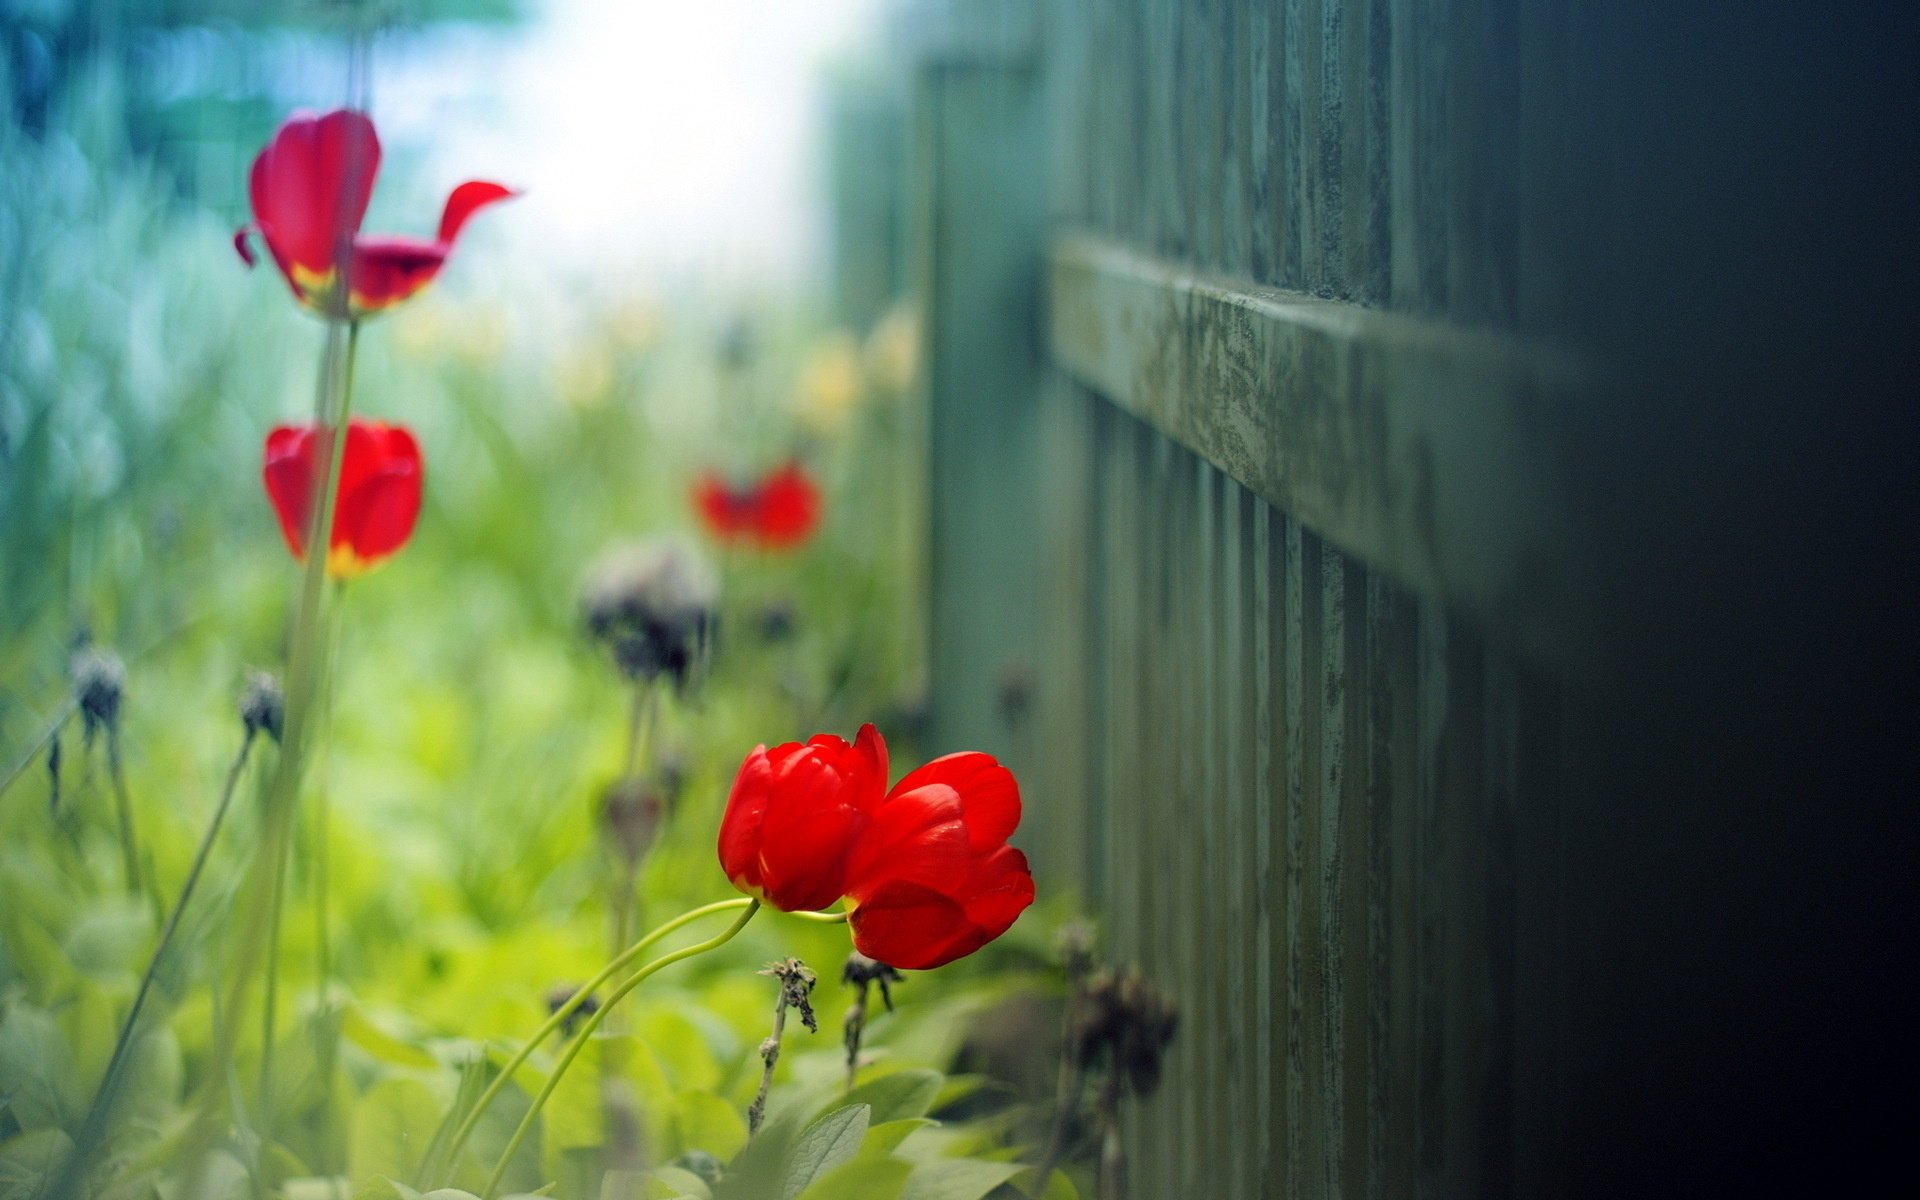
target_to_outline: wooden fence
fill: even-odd
[[[1108,956],[1136,961],[1176,996],[1185,1021],[1164,1088],[1128,1118],[1136,1195],[1178,1198],[1566,1194],[1569,1165],[1599,1144],[1575,1082],[1591,1059],[1595,970],[1570,893],[1589,882],[1572,842],[1605,805],[1598,712],[1615,669],[1593,597],[1608,591],[1589,522],[1598,472],[1582,456],[1614,384],[1574,346],[1591,320],[1567,264],[1586,261],[1575,132],[1601,66],[1584,42],[1605,5],[1411,0],[956,0],[901,6],[905,285],[922,312],[930,689],[935,744],[999,751],[1027,780],[1026,844],[1047,887],[1077,889],[1102,926]]]

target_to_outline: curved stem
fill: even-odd
[[[735,922],[721,933],[707,940],[664,955],[642,968],[620,985],[594,1013],[589,1016],[560,1059],[514,1132],[481,1193],[483,1200],[491,1200],[509,1164],[530,1131],[545,1104],[574,1060],[615,1005],[647,978],[672,964],[719,947],[739,933],[758,911],[761,905],[758,899],[751,901]]]
[[[552,1013],[549,1018],[505,1065],[474,1103],[452,1138],[446,1160],[449,1176],[457,1163],[459,1154],[487,1108],[533,1051],[549,1036],[564,1025],[595,990],[627,966],[645,950],[672,932],[704,916],[749,906],[754,903],[744,896],[698,907],[680,915],[656,928],[606,965],[599,973],[578,988],[569,999]],[[438,1181],[444,1186],[447,1180]]]
[[[796,911],[786,914],[799,919],[824,924],[833,924],[847,922],[851,913],[847,911],[834,912],[814,911]]]

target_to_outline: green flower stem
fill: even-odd
[[[664,937],[691,922],[716,913],[746,908],[753,902],[744,896],[698,907],[680,915],[656,928],[606,965],[601,971],[576,990],[568,1000],[560,1006],[507,1063],[478,1098],[452,1138],[447,1158],[447,1171],[451,1173],[461,1150],[489,1105],[533,1051],[551,1034],[562,1027],[595,990],[627,966],[648,948]],[[441,1180],[444,1187],[450,1180]]]
[[[760,909],[762,903],[756,899],[750,902],[731,926],[710,939],[661,956],[630,976],[587,1019],[549,1075],[510,1139],[481,1193],[483,1200],[492,1200],[507,1168],[544,1106],[572,1063],[614,1006],[648,977],[673,964],[719,947],[739,933]]]
[[[352,401],[352,382],[359,334],[358,322],[331,321],[316,400],[317,427],[327,464],[319,497],[308,522],[305,563],[296,603],[289,649],[282,750],[264,797],[261,843],[243,910],[248,914],[234,962],[225,1018],[215,1040],[216,1064],[231,1062],[244,996],[254,967],[273,936],[271,926],[291,847],[297,798],[314,733],[315,707],[328,658],[323,613],[327,560]]]
[[[124,859],[125,886],[128,893],[137,896],[142,893],[140,856],[133,807],[126,784],[119,741],[118,722],[109,724],[106,730],[106,751],[110,784],[114,797],[118,824]]]
[[[121,1083],[127,1056],[133,1045],[142,1011],[158,976],[159,970],[191,900],[225,818],[253,746],[255,730],[249,729],[231,766],[212,817],[202,837],[178,897],[166,921],[117,1036],[116,1043],[75,1142],[76,1148],[94,1146],[104,1132]]]

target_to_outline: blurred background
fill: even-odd
[[[0,0],[0,769],[22,768],[0,805],[0,999],[64,1014],[71,1045],[89,1046],[140,963],[136,916],[112,888],[111,815],[96,754],[71,746],[64,803],[38,746],[69,695],[69,648],[87,636],[127,657],[126,764],[163,878],[181,873],[236,735],[230,704],[246,668],[280,663],[293,572],[258,481],[264,430],[309,413],[322,327],[232,252],[251,159],[289,110],[342,104],[361,65],[387,154],[366,227],[425,234],[458,180],[496,178],[527,194],[476,219],[436,287],[366,331],[355,411],[411,424],[427,449],[426,509],[404,555],[346,590],[338,706],[326,773],[341,928],[334,1001],[288,999],[288,1022],[345,1012],[358,1091],[288,1100],[314,1119],[292,1151],[317,1173],[355,1165],[327,1105],[370,1105],[377,1082],[538,1021],[546,989],[600,961],[613,850],[598,806],[627,738],[624,688],[579,628],[579,584],[608,549],[656,534],[706,546],[724,578],[723,637],[707,687],[667,706],[660,750],[686,800],[640,884],[648,911],[719,895],[710,830],[739,754],[756,743],[879,721],[902,765],[961,746],[992,750],[1020,772],[1042,905],[880,1039],[894,1053],[1037,1105],[1052,1091],[1058,919],[1089,912],[1111,960],[1140,963],[1184,1013],[1162,1088],[1132,1106],[1127,1148],[1143,1196],[1705,1194],[1783,1178],[1782,1145],[1860,1167],[1909,1114],[1856,1081],[1911,1088],[1886,1055],[1911,998],[1896,982],[1910,762],[1912,374],[1913,25],[1816,5],[1184,0],[312,0]],[[688,1042],[675,1010],[718,1011],[686,1076],[738,1108],[764,1004],[742,972],[796,944],[828,961],[844,947],[816,930],[769,924],[637,1019]],[[704,541],[688,491],[703,470],[741,479],[793,458],[822,481],[826,520],[801,554],[747,555]],[[1031,1128],[991,1114],[940,1149],[1017,1156]],[[184,985],[176,1026],[187,1071],[205,1058],[203,995]],[[739,1132],[686,1114],[679,1147]],[[298,921],[288,961],[317,949]]]

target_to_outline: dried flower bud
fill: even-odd
[[[277,742],[281,740],[284,724],[284,696],[278,680],[270,673],[254,671],[249,673],[239,706],[239,713],[248,735],[265,732]]]
[[[615,550],[595,565],[582,592],[583,619],[590,635],[607,646],[621,672],[630,680],[645,681],[664,678],[683,689],[705,660],[717,619],[718,584],[710,568],[693,550],[672,541],[657,540]]]
[[[662,795],[644,780],[623,780],[610,785],[603,799],[602,822],[611,844],[630,866],[638,863],[649,851],[655,839],[665,807]]]
[[[811,1032],[817,1032],[817,1021],[810,1003],[810,997],[817,981],[814,973],[798,958],[789,958],[768,965],[759,974],[776,978],[781,982],[781,1003],[786,1007],[797,1009],[806,1028]]]
[[[1070,1027],[1068,1050],[1078,1064],[1087,1065],[1103,1052],[1110,1056],[1113,1070],[1124,1073],[1135,1095],[1151,1094],[1159,1080],[1164,1052],[1177,1029],[1177,1008],[1161,994],[1137,967],[1122,971],[1103,970],[1091,978]]]
[[[82,716],[84,736],[90,740],[98,730],[112,730],[116,725],[124,696],[125,670],[122,661],[109,651],[85,645],[75,650],[70,660],[70,675],[75,697]]]

